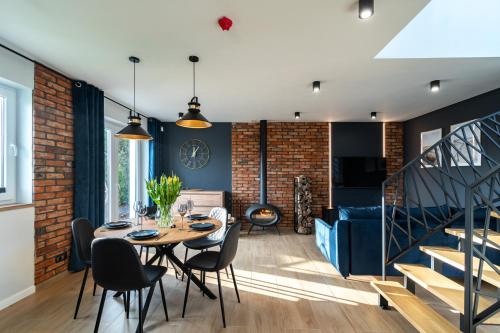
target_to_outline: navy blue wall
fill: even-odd
[[[420,132],[441,128],[442,129],[443,137],[450,132],[450,125],[456,124],[483,117],[496,112],[500,110],[500,88],[446,107],[413,119],[409,120],[404,123],[404,142],[405,164],[409,162],[420,155]],[[459,179],[458,168],[466,176],[472,180],[474,176],[469,167],[454,167],[453,170]],[[434,206],[432,198],[426,191],[419,191],[425,206]],[[436,193],[441,192],[432,190],[437,187],[426,174],[422,174],[429,182],[431,190]],[[485,145],[486,152],[495,150],[490,149],[487,140],[482,140]],[[487,167],[483,158],[481,169],[485,170]],[[445,203],[444,198],[437,198],[441,205]],[[459,197],[463,200],[463,192]],[[500,155],[495,157],[500,159]]]
[[[381,122],[374,122],[350,123],[346,122],[344,123],[332,123],[332,157],[382,157],[383,151],[383,127]],[[381,195],[381,188],[368,188],[364,189],[356,188],[337,188],[333,187],[333,202],[334,206],[355,206],[380,205]]]
[[[164,123],[164,127],[166,138],[162,156],[162,168],[166,174],[170,174],[172,171],[180,177],[183,182],[184,188],[192,188],[210,190],[222,190],[227,192],[225,197],[230,197],[232,182],[231,155],[231,123],[213,123],[213,127],[206,129],[189,129],[180,127],[173,123]],[[204,141],[210,149],[210,159],[206,166],[202,168],[194,170],[189,169],[183,166],[179,158],[179,147],[186,141],[192,139],[198,139]]]

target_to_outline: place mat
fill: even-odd
[[[152,229],[150,230],[139,230],[128,233],[127,236],[128,237],[135,240],[143,240],[152,238],[156,237],[160,234],[159,230]]]
[[[193,230],[202,231],[210,230],[214,228],[216,226],[212,223],[194,223],[189,226],[189,227],[193,229]]]

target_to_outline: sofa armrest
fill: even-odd
[[[349,221],[337,220],[331,226],[320,218],[316,218],[315,222],[316,244],[324,256],[334,265],[341,275],[345,277],[349,275],[349,263],[350,259],[349,246]]]
[[[382,241],[381,237],[382,227],[382,220],[366,219],[357,219],[355,220],[350,220],[350,247],[351,259],[350,266],[351,274],[358,275],[381,275],[382,269]]]

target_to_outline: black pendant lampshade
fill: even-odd
[[[139,58],[131,56],[129,59],[134,65],[134,103],[133,110],[130,111],[128,119],[128,125],[124,128],[115,134],[115,137],[122,139],[133,140],[153,140],[152,136],[144,129],[141,126],[141,119],[139,114],[135,110],[135,64],[140,62]]]
[[[181,118],[176,121],[176,124],[181,127],[191,128],[196,129],[208,128],[213,125],[201,114],[200,109],[200,104],[196,95],[195,90],[195,65],[200,59],[196,56],[190,56],[189,61],[193,63],[193,96],[188,105],[188,112],[184,114]]]

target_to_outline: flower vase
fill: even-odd
[[[172,206],[164,206],[162,207],[158,207],[160,213],[158,218],[157,223],[159,227],[164,228],[171,227],[173,224],[173,217]]]

